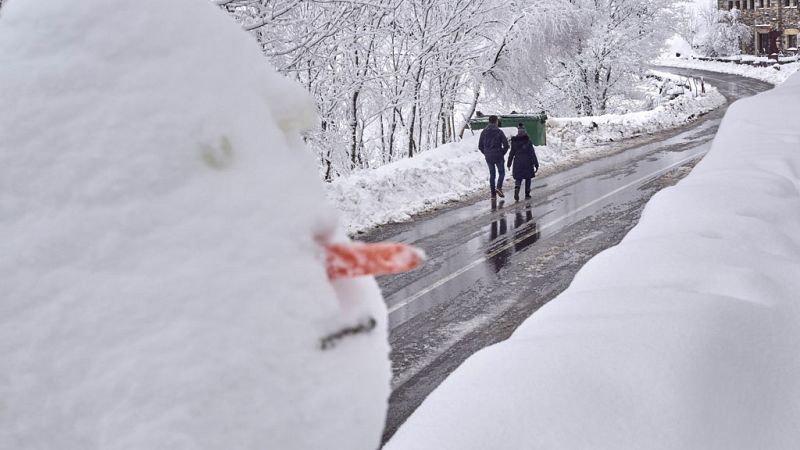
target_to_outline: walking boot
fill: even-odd
[[[515,201],[519,201],[519,195],[520,189],[519,187],[515,187],[514,193],[514,197]]]
[[[530,191],[527,191],[525,194],[525,199],[530,199],[532,198],[530,194]]]
[[[491,199],[496,199],[496,191],[494,190],[492,190],[490,196],[491,194]]]
[[[496,194],[501,198],[504,198],[504,194],[501,187],[500,189],[499,186],[496,190]]]

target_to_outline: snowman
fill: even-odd
[[[350,244],[325,198],[314,164],[299,132],[315,124],[314,108],[303,90],[272,71],[255,42],[210,2],[201,0],[8,0],[0,11],[0,290],[0,449],[373,449],[379,445],[390,387],[386,310],[374,278],[361,276],[413,268],[421,257],[411,249],[390,244],[370,246]]]

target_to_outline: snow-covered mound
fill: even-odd
[[[800,208],[800,131],[793,121],[774,119],[800,115],[800,75],[774,90],[737,102],[729,109],[708,156],[678,186],[660,192],[648,204],[639,223],[620,244],[591,260],[578,274],[569,288],[526,321],[508,340],[473,355],[433,392],[386,446],[386,450],[415,449],[557,448],[570,449],[796,449],[800,438]]]
[[[664,50],[663,51],[661,57],[688,57],[696,55],[696,51],[692,48],[691,44],[678,34],[675,34],[666,41]]]
[[[692,90],[701,90],[700,86],[691,85],[672,99],[650,110],[621,114],[612,114],[590,117],[568,118],[555,118],[548,121],[548,136],[550,146],[563,151],[569,151],[575,147],[586,147],[592,145],[617,141],[631,137],[678,127],[696,119],[701,115],[718,108],[726,102],[725,97],[713,86],[705,84],[706,93],[696,95]],[[663,78],[670,74],[660,73]]]
[[[303,91],[268,68],[256,43],[209,1],[197,0],[11,0],[4,5],[0,22],[0,275],[0,449],[373,449],[379,444],[390,380],[385,308],[373,279],[328,283],[321,243],[345,239],[297,130],[313,123],[313,107]]]
[[[410,220],[412,214],[426,211],[474,192],[484,185],[488,185],[488,170],[483,156],[477,149],[478,135],[466,137],[462,142],[446,144],[413,157],[387,164],[376,169],[360,171],[334,180],[326,186],[328,198],[343,214],[343,220],[350,233],[361,231],[383,224]]]

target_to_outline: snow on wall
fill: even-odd
[[[373,170],[360,171],[348,176],[339,178],[326,185],[328,198],[342,214],[348,232],[355,233],[383,224],[410,220],[411,215],[430,210],[474,193],[484,191],[488,194],[488,170],[483,156],[477,149],[479,133],[467,132],[463,141],[444,145],[411,158],[388,164]],[[595,143],[603,143],[680,126],[723,104],[726,99],[714,88],[707,84],[708,93],[704,96],[681,95],[649,111],[628,114],[569,119],[552,118],[548,120],[548,146],[537,146],[536,150],[541,169],[539,175],[543,176],[585,159],[604,155],[609,149],[596,147]],[[513,128],[505,128],[506,135],[511,136],[517,131]]]
[[[375,449],[381,440],[390,376],[385,307],[373,278],[328,283],[320,242],[346,240],[334,210],[324,202],[324,191],[298,130],[314,122],[313,106],[304,91],[269,69],[257,44],[211,2],[194,0],[12,0],[3,6],[0,42],[0,286],[0,449]]]
[[[800,263],[800,132],[794,123],[774,119],[800,115],[800,76],[795,76],[776,89],[735,103],[729,110],[706,158],[681,183],[656,195],[646,207],[640,222],[619,245],[600,254],[583,267],[567,290],[524,322],[508,340],[488,348],[471,357],[436,389],[400,429],[384,449],[584,448],[601,449],[795,449],[800,439]]]

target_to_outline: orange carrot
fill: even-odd
[[[361,243],[351,243],[347,244],[329,244],[325,246],[327,254],[326,259],[327,273],[330,280],[368,275],[380,275],[410,271],[420,265],[424,258],[424,253],[420,250],[404,244],[390,243],[365,244]]]

